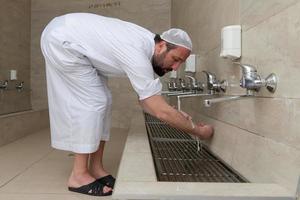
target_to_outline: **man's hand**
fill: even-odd
[[[178,110],[186,119],[191,120],[192,120],[192,117],[188,114],[182,111],[183,110]]]
[[[213,130],[212,126],[203,123],[193,124],[191,116],[181,111],[178,112],[178,111],[169,105],[167,103],[164,99],[164,98],[159,95],[155,95],[140,101],[140,104],[145,111],[163,121],[176,128],[181,129],[181,130],[199,137],[199,138],[204,139],[208,139],[212,136],[214,131]]]
[[[213,127],[210,125],[200,122],[199,122],[195,125],[192,121],[192,117],[188,114],[180,110],[179,112],[187,119],[190,120],[193,125],[194,126],[195,126],[196,136],[197,136],[201,139],[207,139],[211,138],[214,132]]]
[[[207,124],[201,123],[197,123],[194,130],[194,134],[200,138],[201,139],[208,139],[212,137],[214,132],[214,130],[212,126]]]

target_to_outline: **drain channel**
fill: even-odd
[[[203,143],[202,151],[197,151],[197,142],[188,134],[172,127],[148,114],[145,114],[145,122],[150,143],[156,170],[156,173],[159,181],[184,182],[231,182],[238,183],[249,182],[246,179],[211,152]]]

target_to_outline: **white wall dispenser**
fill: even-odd
[[[196,71],[196,56],[195,54],[191,54],[186,60],[185,65],[185,72],[190,72],[195,73]]]
[[[170,73],[169,79],[170,78],[175,78],[173,79],[177,78],[177,71],[172,70]]]
[[[10,70],[10,80],[17,80],[17,70]]]
[[[234,60],[239,59],[241,56],[241,26],[239,25],[232,25],[230,26],[226,26],[222,28],[221,35],[221,51],[220,56],[224,58],[228,58]]]

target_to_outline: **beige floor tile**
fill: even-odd
[[[66,186],[66,182],[72,167],[72,158],[65,152],[55,150],[35,164],[29,168],[24,172],[15,178],[9,183],[3,187],[2,187],[0,191],[8,193],[14,193],[16,190],[21,193],[67,193]]]
[[[55,150],[50,147],[49,129],[40,133],[31,135],[16,142],[0,148],[0,168],[1,180],[4,176],[6,181],[0,188],[0,199],[13,199],[11,200],[20,199],[24,200],[29,199],[46,199],[55,199],[91,199],[94,197],[72,193],[67,190],[66,183],[72,167],[73,155],[72,153],[64,151]],[[105,167],[112,175],[116,176],[119,164],[126,139],[128,130],[113,128],[111,131],[111,140],[106,145],[104,156],[104,163]],[[101,197],[101,199],[111,199],[111,197]],[[5,163],[5,168],[1,163]],[[12,168],[9,170],[9,165]]]
[[[52,151],[49,140],[49,130],[44,130],[39,132],[20,139],[14,142],[7,145],[0,147],[0,187],[5,184],[11,179],[16,176],[22,173],[33,164],[41,159],[50,152]]]

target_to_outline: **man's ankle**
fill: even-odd
[[[81,173],[83,172],[78,173],[74,173],[73,170],[69,178],[68,182],[68,186],[71,187],[80,187],[80,186],[88,184],[96,180],[92,175],[87,172],[88,173]]]

